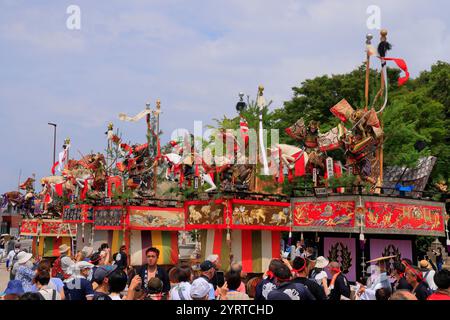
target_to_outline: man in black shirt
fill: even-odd
[[[127,261],[126,246],[122,245],[124,246],[121,246],[119,252],[115,253],[113,256],[113,264],[118,266],[119,269],[124,270],[127,268]]]
[[[161,267],[157,263],[160,253],[159,249],[153,247],[146,250],[147,263],[142,266],[138,273],[142,280],[143,287],[146,292],[148,291],[148,282],[151,278],[158,277],[163,283],[163,292],[170,292],[170,283],[168,275],[166,271]]]
[[[272,290],[276,288],[275,281],[274,272],[277,268],[278,267],[284,264],[280,259],[272,259],[269,265],[268,270],[266,273],[266,277],[256,286],[255,291],[255,300],[267,300],[267,296]]]
[[[414,266],[408,265],[406,268],[406,278],[407,282],[411,285],[413,289],[411,292],[415,295],[418,300],[427,300],[428,296],[431,295],[432,292],[423,278],[422,273],[418,268]]]
[[[92,281],[97,284],[97,288],[95,289],[94,294],[93,300],[113,300],[109,296],[110,292],[109,291],[109,281],[108,276],[118,268],[114,265],[104,265],[97,268],[93,275]]]
[[[405,275],[405,266],[403,263],[399,262],[395,262],[393,265],[394,268],[393,275],[396,280],[393,284],[393,291],[405,289],[411,292],[413,288],[411,286],[406,280]]]
[[[341,300],[341,296],[345,297],[350,298],[350,287],[346,278],[342,273],[338,262],[333,261],[329,263],[329,267],[332,278],[329,288],[331,291],[329,296],[329,300]]]
[[[311,301],[315,300],[314,296],[311,293],[304,285],[299,283],[295,283],[291,281],[291,272],[287,265],[281,265],[274,271],[275,281],[277,288],[272,290],[267,296],[267,300],[302,300]]]
[[[302,284],[309,290],[316,300],[328,300],[323,289],[318,283],[307,278],[308,272],[307,262],[305,258],[301,257],[296,257],[292,263],[292,270],[294,278],[292,281],[294,283],[298,283]]]

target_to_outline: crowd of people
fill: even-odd
[[[445,269],[434,271],[426,260],[420,261],[420,268],[415,266],[407,259],[395,262],[393,270],[386,268],[386,257],[375,259],[370,276],[351,285],[338,262],[329,260],[322,256],[316,257],[306,250],[291,260],[283,259],[272,259],[264,275],[249,275],[243,271],[242,265],[238,262],[234,262],[224,268],[227,272],[223,273],[218,255],[211,255],[198,265],[182,263],[167,270],[158,264],[160,253],[158,249],[153,247],[145,250],[146,263],[139,267],[128,266],[128,256],[124,245],[113,256],[107,244],[103,244],[96,251],[91,247],[85,247],[73,256],[70,255],[70,248],[64,244],[59,247],[59,255],[56,260],[44,259],[34,260],[32,254],[20,249],[20,243],[16,243],[7,260],[7,268],[10,273],[11,278],[2,296],[3,300],[270,300],[441,300],[450,300],[450,271]]]

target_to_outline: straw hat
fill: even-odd
[[[392,258],[396,258],[398,256],[394,255],[390,255],[392,256],[386,256],[380,257],[367,261],[368,263],[377,262],[390,259]]]
[[[426,260],[421,260],[419,263],[421,268],[428,269],[432,269],[432,267],[428,261]]]
[[[22,264],[26,263],[28,261],[32,258],[32,255],[33,254],[22,251],[17,254],[17,263]]]
[[[329,265],[329,260],[322,256],[320,256],[316,258],[315,267],[316,268],[322,269]]]
[[[59,250],[60,254],[68,252],[70,249],[70,247],[65,244],[63,244],[59,246]]]

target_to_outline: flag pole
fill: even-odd
[[[158,150],[159,143],[159,117],[161,105],[161,102],[159,98],[156,102],[155,121],[156,129],[155,127],[156,141],[156,147]],[[154,163],[153,185],[154,193],[156,197],[157,187],[157,172],[159,160],[157,158],[159,155],[158,156],[158,151],[157,149],[156,160]]]
[[[366,49],[367,47],[366,54],[366,64],[365,83],[365,109],[367,112],[369,101],[369,88],[370,68],[370,52],[369,48],[371,44],[371,41],[373,37],[371,34],[367,34],[366,37]]]

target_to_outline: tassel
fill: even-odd
[[[363,251],[365,247],[365,238],[363,233],[360,233],[359,241],[360,243],[360,250]]]
[[[450,253],[450,239],[447,239],[446,243],[447,245],[447,252]]]
[[[228,229],[227,228],[226,241],[230,241],[231,239],[230,234],[230,230]]]

